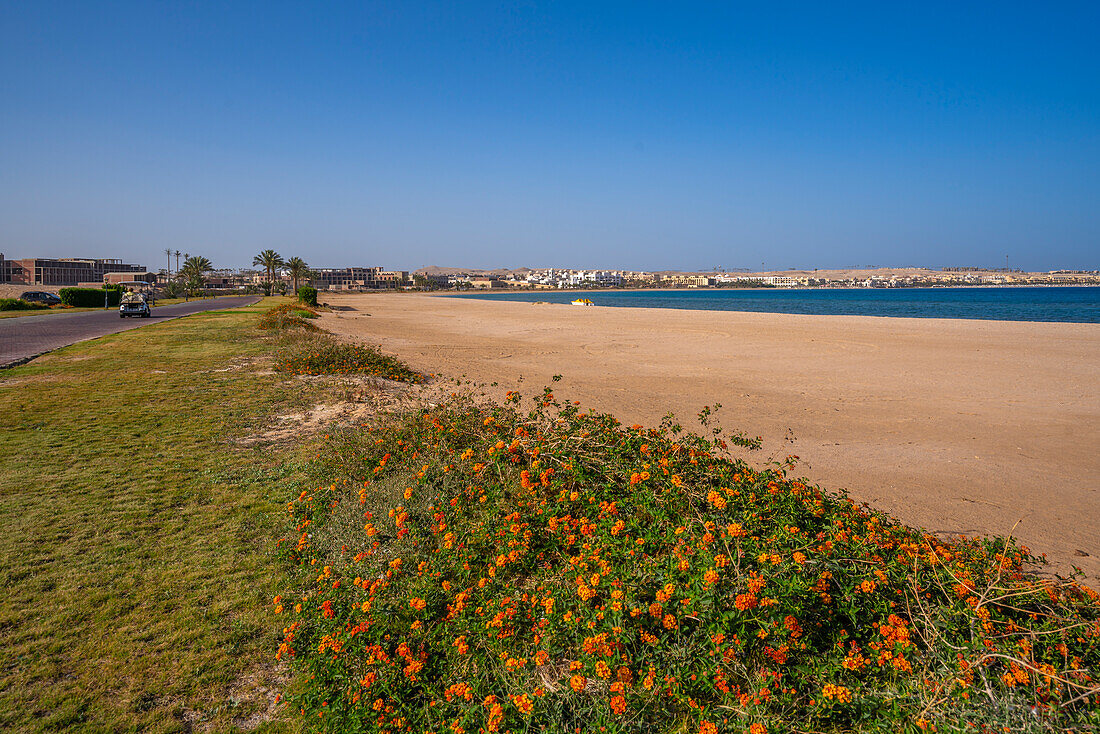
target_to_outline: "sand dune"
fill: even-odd
[[[468,378],[533,395],[557,373],[565,376],[555,394],[633,422],[654,424],[672,410],[688,425],[702,406],[720,402],[722,424],[765,438],[765,448],[752,461],[795,454],[803,460],[799,472],[828,487],[849,489],[853,497],[935,532],[1014,534],[1062,572],[1081,565],[1094,587],[1100,575],[1100,325],[793,315],[652,309],[592,308],[399,294],[346,296],[326,295],[328,303],[356,308],[324,316],[322,325],[340,335],[379,344],[421,370]]]

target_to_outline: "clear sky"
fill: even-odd
[[[662,269],[829,267],[851,265],[1005,265],[1031,269],[1100,268],[1100,3],[1029,3],[535,2],[504,3],[60,2],[0,2],[0,250],[8,256],[114,256],[158,268],[166,247],[207,256],[218,266],[242,266],[267,247],[319,267],[344,265],[517,267],[557,266]]]

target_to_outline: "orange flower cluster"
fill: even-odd
[[[823,688],[822,695],[827,699],[835,700],[840,703],[850,703],[852,699],[851,691],[847,687],[836,685],[828,682]]]

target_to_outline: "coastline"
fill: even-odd
[[[356,309],[324,315],[322,326],[345,338],[377,343],[418,369],[487,384],[491,395],[513,389],[533,395],[557,373],[565,376],[554,392],[588,408],[611,413],[627,423],[655,424],[671,409],[687,427],[703,405],[724,404],[720,417],[725,426],[765,437],[764,451],[750,458],[751,462],[800,455],[796,472],[833,489],[848,488],[856,501],[865,501],[911,524],[944,534],[1014,534],[1037,553],[1046,553],[1059,574],[1081,565],[1093,587],[1100,578],[1100,487],[1100,461],[1092,447],[1100,443],[1100,325],[1075,323],[785,314],[616,307],[603,309],[551,308],[531,302],[402,294],[402,298],[328,294],[331,304]]]

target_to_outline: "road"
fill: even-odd
[[[258,302],[259,296],[228,296],[153,308],[151,318],[119,318],[117,307],[102,311],[79,312],[70,314],[49,314],[0,319],[0,368],[17,365],[50,351],[79,342],[201,312],[250,305]]]

